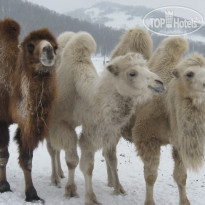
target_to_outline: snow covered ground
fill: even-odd
[[[143,205],[145,197],[145,185],[143,173],[143,165],[139,157],[137,157],[134,145],[131,144],[121,139],[118,145],[117,153],[118,159],[118,168],[120,180],[127,193],[126,195],[114,196],[112,188],[107,187],[107,178],[105,162],[101,151],[98,151],[95,156],[95,166],[93,174],[93,182],[94,190],[99,201],[104,205]],[[45,200],[47,205],[84,205],[84,179],[78,165],[76,172],[76,182],[80,198],[75,198],[69,199],[64,197],[64,190],[67,180],[68,173],[63,151],[61,154],[62,167],[66,178],[62,179],[62,188],[58,188],[50,185],[50,179],[51,169],[50,158],[47,152],[45,141],[34,151],[33,166],[32,170],[34,185],[37,190],[39,196]],[[16,143],[13,140],[13,136],[17,125],[12,125],[10,128],[10,133],[11,137],[9,149],[10,157],[7,167],[7,177],[11,187],[12,192],[0,194],[0,205],[14,205],[31,204],[35,205],[40,203],[27,203],[24,201],[25,197],[24,192],[24,180],[23,173],[17,162],[18,155]],[[159,175],[155,187],[154,194],[156,202],[156,205],[178,205],[178,189],[172,177],[173,167],[173,161],[171,155],[171,146],[166,146],[161,149],[161,160],[159,168]],[[205,165],[198,174],[188,172],[187,187],[187,193],[192,205],[205,205]],[[97,67],[100,73],[103,69],[103,58],[93,58],[94,63]],[[80,128],[78,128],[76,132],[80,133]],[[80,155],[80,150],[78,149],[79,157]]]

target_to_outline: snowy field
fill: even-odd
[[[93,174],[93,182],[94,190],[99,201],[104,205],[143,205],[145,197],[145,185],[143,173],[143,165],[139,157],[137,157],[134,145],[131,144],[121,139],[118,145],[117,153],[118,159],[118,170],[121,183],[126,191],[126,195],[114,196],[112,188],[107,187],[107,177],[105,161],[100,150],[95,156],[95,166]],[[64,190],[67,180],[68,173],[63,151],[61,154],[62,167],[66,178],[62,179],[62,187],[58,188],[50,185],[51,163],[46,147],[46,141],[34,151],[33,166],[32,170],[34,185],[40,197],[44,199],[47,205],[84,205],[84,177],[78,166],[76,170],[76,182],[80,198],[69,199],[64,197]],[[155,185],[154,193],[156,205],[178,205],[178,189],[172,177],[173,167],[173,161],[171,155],[171,146],[166,146],[161,149],[161,158],[157,181]],[[27,203],[24,201],[25,197],[24,190],[24,180],[23,173],[17,162],[18,155],[16,143],[13,140],[13,136],[17,125],[10,126],[10,134],[11,138],[9,147],[10,157],[7,167],[7,177],[11,187],[12,192],[0,194],[0,205],[14,205],[31,204],[35,205],[41,203]],[[187,188],[187,193],[192,205],[205,205],[205,166],[196,174],[188,171]],[[100,73],[103,69],[103,59],[94,57],[93,60]],[[80,128],[78,128],[76,132],[80,133]],[[78,152],[80,156],[80,151],[78,148]]]

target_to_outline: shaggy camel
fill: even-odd
[[[119,44],[116,47],[111,54],[111,59],[115,58],[115,57],[124,55],[128,53],[129,52],[134,52],[141,53],[147,61],[149,59],[152,53],[152,40],[148,32],[145,30],[139,27],[135,28],[134,28],[127,31],[121,36],[121,40]]]
[[[95,51],[96,45],[94,39],[88,33],[82,32],[75,35],[66,45],[62,54],[62,61],[57,73],[57,78],[61,79],[58,83],[59,97],[57,105],[55,110],[53,119],[55,120],[50,127],[50,133],[49,152],[55,160],[55,150],[65,149],[66,153],[66,159],[69,170],[69,180],[66,189],[66,195],[72,196],[76,195],[76,187],[74,181],[74,171],[78,163],[78,159],[76,147],[77,141],[77,136],[75,132],[75,127],[82,124],[82,132],[79,143],[81,150],[81,156],[80,167],[85,177],[86,191],[85,204],[98,204],[98,202],[92,188],[92,172],[94,164],[94,154],[98,149],[103,148],[106,157],[113,171],[115,194],[125,193],[119,181],[117,171],[117,161],[116,156],[113,156],[111,151],[119,137],[120,129],[129,119],[134,111],[135,105],[143,103],[152,98],[153,95],[164,91],[163,84],[158,76],[148,70],[146,65],[146,61],[140,54],[128,53],[127,55],[116,58],[107,65],[105,70],[101,77],[98,76],[91,60],[91,53]]]
[[[174,68],[178,63],[181,59],[184,53],[184,52],[188,50],[188,44],[186,40],[181,37],[171,37],[164,39],[153,54],[148,62],[148,66],[152,72],[156,73],[158,76],[162,78],[166,85],[170,80],[174,76],[171,74]],[[131,118],[129,122],[122,128],[121,132],[121,136],[125,139],[131,142],[133,141],[132,136],[132,129],[134,125],[136,116],[139,115],[137,111]],[[106,160],[108,179],[108,186],[113,187],[113,178],[111,172],[112,172],[108,162]],[[150,37],[148,33],[147,35],[143,35],[141,39],[139,40],[142,42],[150,42],[151,37]],[[135,50],[140,50],[145,53],[150,53],[150,46],[146,46],[148,47],[147,51],[146,48],[142,49],[136,47]],[[120,42],[117,46],[115,50],[122,50],[123,46],[124,45]],[[132,41],[133,36],[129,36],[129,30],[125,35],[126,37]],[[136,46],[140,46],[140,43],[136,43]],[[128,49],[123,52],[129,52],[130,49]],[[137,32],[138,30],[137,28],[136,30],[136,36],[138,36]],[[112,150],[114,151],[112,152],[116,152],[116,148]],[[152,102],[150,102],[149,105],[152,106]],[[149,43],[142,43],[142,45],[147,44]]]
[[[160,148],[162,145],[171,144],[173,147],[173,157],[175,162],[175,166],[173,175],[179,189],[180,205],[191,205],[186,194],[186,188],[187,168],[195,170],[199,169],[202,164],[204,159],[205,135],[205,128],[204,124],[205,118],[205,96],[204,92],[205,78],[205,59],[197,53],[188,57],[176,66],[176,68],[173,73],[175,77],[169,82],[167,94],[153,100],[149,103],[142,106],[138,106],[136,112],[138,116],[137,116],[132,134],[132,139],[137,149],[139,155],[144,163],[144,172],[146,184],[146,198],[145,205],[154,205],[153,193],[153,189],[157,176],[157,171],[159,163],[160,153]]]
[[[2,80],[0,81],[6,83],[5,85],[1,83],[0,86],[3,91],[1,94],[0,105],[0,137],[1,141],[0,146],[0,188],[1,192],[10,191],[10,186],[6,178],[6,167],[9,156],[8,149],[9,135],[8,128],[10,124],[17,123],[18,127],[15,138],[19,145],[19,163],[24,172],[26,201],[40,200],[34,187],[33,184],[31,175],[33,151],[38,145],[38,143],[44,139],[48,132],[49,120],[51,111],[56,98],[56,75],[54,67],[55,59],[55,51],[57,47],[56,41],[52,34],[45,28],[31,32],[27,37],[26,35],[18,50],[18,37],[20,30],[19,24],[9,18],[1,22],[0,21],[1,56],[0,61],[1,63],[0,72],[6,74],[1,76]]]

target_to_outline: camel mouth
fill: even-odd
[[[160,94],[164,93],[166,89],[165,88],[162,84],[162,86],[154,87],[149,85],[148,88],[155,93]]]
[[[43,66],[48,67],[52,67],[55,63],[55,59],[53,58],[54,59],[41,58],[40,61],[41,62]]]

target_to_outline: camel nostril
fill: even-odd
[[[43,52],[45,52],[48,60],[50,60],[54,59],[54,55],[53,50],[52,48],[47,46],[48,47],[44,47],[43,50]]]
[[[155,80],[155,82],[161,85],[163,85],[163,82],[159,81],[160,80]]]

